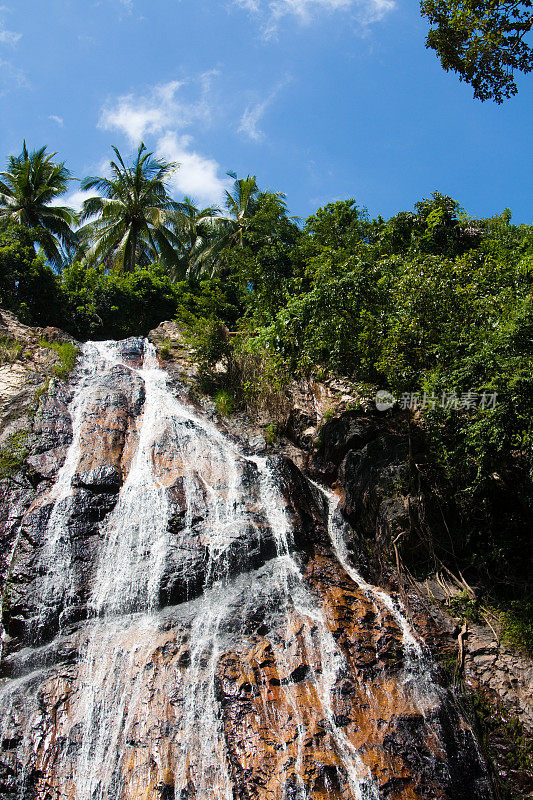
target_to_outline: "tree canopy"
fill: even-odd
[[[426,43],[427,47],[435,50],[444,69],[455,71],[461,80],[470,84],[474,90],[474,97],[482,101],[493,100],[498,104],[517,93],[515,72],[529,73],[533,68],[533,50],[526,40],[533,24],[533,0],[421,0],[421,11],[433,27],[429,31]]]
[[[29,152],[24,140],[21,154],[17,156],[9,156],[7,170],[0,173],[0,216],[6,217],[31,230],[33,241],[43,249],[47,259],[57,267],[61,266],[63,259],[62,247],[73,247],[77,239],[71,228],[75,221],[75,213],[69,208],[56,204],[57,198],[64,194],[71,178],[70,172],[62,162],[56,164],[53,160],[57,153],[47,153],[46,147]]]
[[[179,206],[167,193],[167,181],[170,174],[179,166],[154,157],[141,141],[133,165],[127,166],[117,147],[113,147],[116,159],[110,162],[111,177],[87,177],[80,183],[83,191],[95,190],[98,194],[84,201],[81,219],[86,223],[79,232],[84,258],[90,262],[103,262],[118,270],[133,271],[136,265],[145,266],[159,258],[168,265],[174,265],[177,258],[176,248],[179,244],[172,225]]]

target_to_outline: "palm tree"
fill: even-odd
[[[224,226],[226,230],[225,247],[243,246],[244,235],[248,229],[253,217],[260,209],[265,198],[273,197],[281,210],[286,210],[285,195],[280,192],[261,192],[257,184],[255,175],[242,179],[237,179],[236,174],[232,172],[226,173],[235,179],[232,192],[226,190],[226,207],[229,212],[229,216],[220,218],[218,222],[220,226]]]
[[[261,193],[254,176],[238,179],[234,172],[226,173],[235,180],[231,192],[226,190],[226,207],[230,213],[226,216],[218,216],[218,209],[206,209],[199,212],[192,203],[189,212],[192,216],[199,215],[197,230],[199,234],[194,245],[189,252],[187,274],[197,276],[202,273],[214,274],[221,265],[218,257],[234,247],[243,247],[245,234],[254,216],[260,208],[262,200],[266,195]],[[285,195],[281,193],[265,193],[275,198],[281,207],[285,208]],[[184,203],[191,203],[189,199],[185,198]]]
[[[234,179],[234,184],[231,192],[226,189],[226,200],[225,205],[229,212],[228,216],[218,216],[218,209],[206,209],[205,211],[215,211],[215,214],[207,214],[205,218],[199,221],[200,235],[189,254],[187,274],[194,276],[204,273],[213,275],[217,270],[219,256],[233,247],[242,247],[244,234],[248,227],[251,219],[258,208],[260,192],[254,175],[239,180],[235,172],[226,173]]]
[[[179,272],[181,278],[186,275],[195,276],[207,269],[210,264],[219,239],[219,218],[220,210],[213,206],[201,209],[196,206],[190,197],[185,196],[183,201],[179,203],[174,222],[174,230],[180,242],[181,257],[179,263]],[[173,271],[176,277],[176,270]]]
[[[79,232],[84,258],[90,262],[98,260],[117,270],[133,271],[136,265],[145,266],[157,260],[170,267],[177,265],[179,240],[173,229],[173,221],[180,205],[172,200],[167,193],[166,182],[169,176],[179,166],[154,157],[141,141],[135,160],[131,166],[126,165],[118,149],[113,147],[117,159],[110,162],[111,178],[101,177],[88,177],[82,181],[81,188],[86,191],[95,190],[101,194],[88,198],[83,205],[81,220],[86,223]]]
[[[0,173],[0,216],[14,220],[16,223],[31,229],[34,242],[40,246],[49,262],[59,267],[63,261],[61,247],[72,248],[76,241],[76,236],[71,228],[77,217],[71,208],[51,204],[60,196],[64,194],[72,175],[62,162],[56,164],[53,160],[57,153],[48,154],[46,146],[29,153],[24,140],[21,155],[9,157],[6,171]]]
[[[254,175],[239,179],[234,172],[226,173],[234,179],[233,192],[226,190],[226,207],[230,213],[229,217],[223,218],[227,227],[227,237],[226,246],[238,245],[242,246],[244,233],[248,226],[251,219],[258,207],[259,188]]]

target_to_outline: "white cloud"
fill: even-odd
[[[7,94],[14,88],[26,88],[28,84],[26,73],[9,61],[0,58],[0,96]],[[2,20],[0,20],[0,45],[15,47],[23,35],[17,32],[12,31],[6,28]],[[9,13],[11,9],[2,5],[0,8],[0,13]]]
[[[177,124],[182,127],[201,120],[205,122],[209,119],[210,110],[207,97],[210,86],[210,76],[214,73],[206,73],[200,77],[201,85],[201,94],[198,100],[190,102],[179,99],[178,92],[186,83],[181,81],[173,81],[153,87],[143,97],[132,94],[123,95],[103,109],[98,126],[107,130],[113,129],[119,130],[125,134],[132,144],[137,144],[144,136],[157,134]]]
[[[98,125],[101,129],[118,131],[126,136],[132,146],[136,147],[140,141],[148,137],[154,137],[156,153],[168,160],[179,162],[180,166],[171,179],[171,185],[178,194],[189,194],[200,204],[219,203],[228,182],[220,174],[219,164],[213,159],[198,152],[194,146],[193,138],[183,131],[192,124],[208,124],[212,110],[209,95],[216,70],[202,74],[196,83],[175,81],[155,86],[143,95],[137,96],[132,93],[122,96],[104,107]],[[197,95],[191,100],[184,98],[182,89],[186,86]]]
[[[52,201],[50,205],[55,206],[63,206],[74,209],[77,213],[81,210],[84,201],[90,197],[95,196],[96,192],[92,191],[87,191],[77,190],[69,194],[56,198]]]
[[[262,102],[247,107],[242,115],[238,131],[244,134],[253,141],[259,141],[264,138],[264,132],[259,128],[259,124],[266,110],[270,104],[270,97]]]
[[[49,119],[54,122],[61,127],[63,127],[64,123],[64,122],[63,118],[53,114],[48,116]]]
[[[194,150],[192,137],[185,135],[180,135],[174,131],[168,131],[157,141],[157,154],[170,161],[177,162],[180,166],[172,176],[170,182],[172,186],[178,195],[189,195],[201,205],[216,204],[220,203],[229,184],[228,180],[220,176],[220,168],[217,161],[201,154]]]
[[[260,0],[235,0],[236,4],[241,7],[249,11],[257,12],[260,11]]]
[[[284,17],[293,17],[303,24],[309,24],[317,19],[321,14],[339,12],[350,13],[360,24],[367,24],[378,21],[384,17],[395,5],[395,0],[233,0],[236,4],[261,18],[263,32],[266,38],[270,38],[276,34],[279,23]]]
[[[242,133],[253,141],[260,142],[264,137],[264,133],[259,126],[267,110],[272,104],[279,93],[289,81],[289,78],[279,84],[270,92],[266,98],[259,102],[249,104],[246,108],[241,118],[238,132]]]
[[[349,10],[353,4],[351,0],[274,0],[269,4],[273,15],[278,18],[283,16],[292,14],[298,17],[303,21],[307,22],[311,21],[313,15],[323,11],[331,12],[340,10],[344,11]]]
[[[0,59],[0,95],[8,94],[14,87],[19,88],[29,88],[29,83],[25,72],[6,60]]]

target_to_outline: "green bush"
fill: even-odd
[[[1,218],[0,223],[0,307],[11,310],[23,323],[43,326],[50,325],[61,325],[64,321],[64,299],[59,279],[42,257],[36,255],[30,230]]]
[[[192,325],[205,319],[210,320],[216,319],[226,325],[229,330],[236,330],[237,321],[242,315],[244,311],[238,280],[233,275],[227,275],[223,278],[217,277],[199,280],[185,280],[175,283],[174,288],[176,296],[176,310],[175,317],[178,323],[185,325]]]
[[[232,394],[225,390],[219,390],[215,395],[214,399],[216,412],[219,417],[228,417],[235,411],[235,399]]]
[[[521,601],[515,601],[509,605],[510,607],[500,612],[499,616],[501,624],[501,631],[502,641],[517,651],[533,656],[533,602]]]
[[[514,800],[528,796],[519,791],[513,776],[508,775],[509,771],[516,770],[532,771],[533,767],[533,740],[526,732],[523,725],[518,718],[510,715],[495,698],[491,697],[480,691],[472,695],[472,703],[478,728],[478,733],[488,752],[496,756],[500,767],[501,784],[500,788],[504,790],[503,797],[507,800]]]
[[[71,342],[49,342],[41,338],[39,342],[41,347],[53,350],[59,358],[59,363],[53,366],[53,375],[62,379],[67,377],[73,371],[79,352],[79,348]]]
[[[87,267],[75,262],[64,271],[62,286],[66,297],[65,328],[77,338],[83,339],[92,338],[123,338],[134,335],[145,335],[162,321],[173,317],[177,306],[176,291],[170,278],[158,267],[147,267],[131,273],[106,272],[103,267]]]
[[[9,435],[4,444],[0,449],[0,480],[13,477],[22,467],[28,454],[28,439],[29,433],[26,429]]]
[[[158,348],[158,353],[160,357],[164,360],[166,360],[170,358],[172,354],[172,344],[171,340],[167,338],[161,342]]]
[[[212,393],[222,386],[226,388],[232,384],[233,350],[227,328],[221,321],[214,318],[207,319],[201,318],[192,320],[184,330],[184,339],[191,349],[192,356],[199,369],[201,388],[208,393]]]
[[[278,354],[293,372],[306,374],[314,372],[321,367],[340,374],[366,379],[377,377],[375,365],[380,353],[380,342],[383,334],[381,312],[377,313],[385,302],[379,267],[352,258],[341,268],[334,258],[327,254],[325,263],[315,264],[317,272],[308,291],[289,299],[286,306],[263,331],[258,334],[267,349]]]
[[[266,426],[264,433],[266,442],[269,445],[273,444],[279,437],[278,427],[275,423],[271,423]]]
[[[448,606],[450,613],[457,617],[461,617],[471,622],[477,623],[481,620],[478,600],[471,597],[469,593],[468,594],[465,590],[456,596],[450,598]]]

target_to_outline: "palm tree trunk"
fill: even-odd
[[[127,242],[124,263],[124,270],[128,272],[134,272],[136,265],[135,260],[136,256],[138,233],[136,226],[132,226]]]

